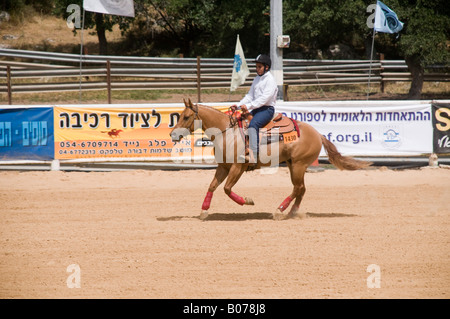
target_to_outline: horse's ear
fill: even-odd
[[[186,106],[187,107],[189,108],[195,112],[199,111],[198,110],[197,106],[193,104],[190,98],[189,97],[187,105],[185,102]]]
[[[186,108],[188,108],[193,109],[193,105],[190,99],[189,98],[187,102],[183,97],[183,100]]]

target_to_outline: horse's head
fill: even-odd
[[[198,112],[198,106],[193,104],[189,98],[187,103],[184,99],[185,108],[181,114],[177,124],[172,130],[170,134],[171,138],[173,142],[178,142],[182,138],[191,134],[195,129],[194,124],[195,120],[199,119]]]

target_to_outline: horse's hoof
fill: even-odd
[[[287,215],[282,213],[281,210],[277,209],[275,213],[273,215],[273,219],[276,220],[282,220],[287,219]]]
[[[251,198],[245,197],[245,205],[254,205],[254,202]]]
[[[287,218],[298,219],[305,219],[307,216],[305,212],[300,212],[299,208],[295,206],[293,206],[291,210],[288,214]]]
[[[208,211],[204,210],[203,209],[199,217],[200,220],[205,220],[208,216]]]
[[[292,218],[297,219],[306,219],[307,217],[306,213],[303,212],[299,213],[301,212],[296,212],[292,214]]]

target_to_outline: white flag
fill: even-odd
[[[135,17],[134,6],[134,0],[83,0],[83,8],[87,11],[116,15],[122,16]]]
[[[247,65],[241,44],[239,38],[238,34],[236,45],[234,59],[234,64],[233,68],[231,84],[230,91],[234,91],[239,86],[245,83],[246,78],[250,72]]]
[[[374,27],[375,31],[379,32],[388,33],[397,33],[403,29],[403,24],[398,18],[395,12],[393,11],[383,3],[381,1],[377,1],[375,13],[375,18]]]

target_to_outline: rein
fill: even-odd
[[[230,129],[238,124],[240,126],[242,125],[242,121],[245,120],[251,121],[252,116],[250,112],[242,113],[239,114],[238,112],[234,110],[230,107],[228,113],[227,111],[229,117],[230,123]]]
[[[229,128],[232,128],[238,124],[239,120],[235,114],[237,114],[237,112],[230,107],[228,112],[232,113],[228,115],[229,117],[230,124]]]
[[[230,125],[229,128],[232,128],[238,125],[239,131],[242,138],[245,144],[246,139],[244,131],[243,123],[243,115],[245,114],[240,114],[238,113],[230,107],[229,112],[232,114],[229,114]]]
[[[201,119],[198,113],[198,107],[196,110],[192,108],[190,109],[194,112],[194,116],[192,122],[188,127],[189,127],[189,131],[192,135],[191,129],[193,126],[195,122],[195,120],[200,120],[201,122]]]

